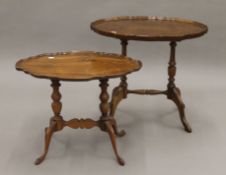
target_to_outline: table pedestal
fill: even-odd
[[[161,94],[166,95],[168,99],[173,101],[176,105],[178,109],[181,121],[184,127],[185,131],[189,132],[189,133],[193,132],[186,118],[185,113],[185,106],[183,102],[180,89],[175,85],[176,65],[176,61],[175,57],[176,47],[177,43],[173,41],[171,42],[170,43],[170,57],[168,69],[168,74],[169,78],[168,81],[167,90],[163,90],[145,89],[129,90],[127,87],[127,80],[126,76],[121,77],[121,81],[120,85],[113,90],[111,104],[111,113],[110,111],[111,116],[114,116],[115,114],[116,109],[121,100],[127,98],[128,93],[129,94],[150,95],[156,95]],[[121,40],[122,50],[122,55],[125,56],[127,55],[127,49],[128,41],[126,40]]]
[[[112,145],[115,154],[118,162],[121,166],[125,164],[123,160],[119,155],[117,148],[116,141],[116,136],[117,136],[121,137],[125,135],[125,131],[121,131],[119,132],[117,128],[117,124],[115,118],[111,115],[110,114],[109,116],[110,108],[108,100],[109,100],[109,96],[107,91],[108,83],[108,79],[100,79],[100,86],[101,90],[100,99],[101,103],[100,104],[100,110],[102,115],[98,121],[95,121],[91,119],[79,119],[75,118],[68,121],[64,120],[60,113],[62,108],[62,103],[60,102],[61,96],[59,89],[60,85],[59,80],[52,80],[52,84],[51,85],[53,89],[52,98],[53,102],[52,103],[52,108],[54,115],[50,120],[50,124],[49,125],[45,130],[45,145],[43,154],[35,161],[36,166],[37,165],[43,162],[48,152],[49,147],[53,133],[56,132],[61,131],[65,126],[75,129],[79,128],[84,129],[89,129],[93,127],[98,127],[103,131],[107,132],[109,135]]]

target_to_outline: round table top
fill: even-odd
[[[35,56],[24,59],[22,59],[16,63],[16,69],[32,75],[33,76],[40,78],[56,79],[60,80],[75,81],[98,79],[110,78],[119,77],[128,74],[132,72],[137,71],[142,67],[141,62],[128,57],[121,56],[121,55],[96,52],[85,51],[75,52],[65,52],[45,54]]]
[[[178,41],[198,37],[204,35],[208,31],[208,27],[201,23],[189,20],[176,18],[171,18],[140,16],[124,16],[120,17],[115,17],[104,19],[97,20],[91,23],[91,29],[96,32],[103,35],[121,39],[128,40],[133,40],[154,41]]]

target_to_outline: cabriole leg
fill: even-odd
[[[178,109],[181,121],[184,127],[185,131],[190,132],[188,133],[192,132],[192,130],[186,118],[185,113],[185,106],[183,102],[180,89],[175,85],[176,66],[176,60],[175,58],[176,44],[177,46],[176,42],[171,42],[170,45],[171,50],[170,53],[170,59],[168,69],[169,81],[167,87],[167,98],[173,101],[176,105]]]
[[[111,121],[107,121],[105,122],[108,133],[111,140],[112,146],[117,159],[118,163],[123,166],[124,164],[125,166],[125,164],[124,160],[120,157],[117,149],[116,140],[116,136],[114,131],[113,126]]]
[[[108,132],[112,145],[114,152],[118,162],[120,165],[124,165],[124,161],[123,160],[119,155],[117,148],[116,141],[116,131],[114,127],[115,127],[115,120],[113,117],[108,115],[109,113],[110,107],[108,102],[109,96],[107,91],[108,83],[108,79],[101,79],[100,82],[101,91],[100,98],[101,101],[100,106],[100,110],[102,115],[101,115],[100,119],[101,125],[101,129]]]
[[[110,106],[111,111],[110,112],[110,116],[115,117],[115,113],[118,105],[123,99],[127,98],[127,89],[128,85],[127,82],[127,78],[126,76],[122,76],[121,78],[121,82],[120,82],[119,86],[115,87],[113,90],[112,94],[112,98]],[[121,40],[122,51],[121,52],[122,55],[125,56],[127,55],[127,49],[128,41],[126,40]],[[116,135],[120,137],[125,135],[126,134],[124,130],[120,131],[118,131],[117,123],[115,121],[114,128]]]
[[[49,147],[53,133],[57,131],[62,130],[64,126],[63,125],[63,119],[61,115],[60,114],[62,106],[62,105],[61,101],[60,103],[61,95],[59,91],[60,84],[58,80],[52,80],[52,84],[51,85],[53,89],[52,98],[53,102],[52,103],[52,109],[54,113],[54,115],[50,120],[49,128],[48,126],[45,130],[45,143],[44,152],[37,160],[36,158],[35,164],[38,165],[43,162],[48,152]]]

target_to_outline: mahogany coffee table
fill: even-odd
[[[126,134],[124,131],[118,131],[116,121],[110,110],[109,96],[107,90],[109,78],[117,78],[139,70],[141,67],[141,62],[124,56],[113,54],[91,52],[85,51],[87,52],[65,52],[49,54],[44,54],[20,60],[16,64],[16,69],[23,71],[37,78],[43,78],[50,79],[52,83],[51,85],[53,89],[52,98],[52,108],[54,115],[50,120],[50,124],[45,130],[45,146],[44,153],[35,162],[36,165],[40,164],[46,157],[51,139],[53,133],[62,130],[65,126],[76,129],[79,128],[83,129],[84,128],[89,129],[93,127],[98,127],[109,134],[115,155],[119,164],[124,166],[124,162],[118,153],[116,143],[116,136],[120,137]],[[95,121],[91,119],[79,119],[75,118],[68,121],[64,120],[61,114],[62,103],[60,102],[61,96],[59,91],[60,81],[88,81],[90,80],[99,80],[101,89],[100,100],[100,107],[101,115],[99,120]]]
[[[177,105],[182,123],[184,127],[186,132],[193,132],[186,118],[184,110],[185,106],[182,100],[181,92],[179,88],[175,85],[176,65],[175,53],[177,42],[182,40],[194,38],[199,37],[205,34],[208,30],[207,26],[198,22],[183,19],[173,18],[150,17],[144,16],[133,16],[131,17],[125,16],[123,17],[115,17],[106,19],[102,19],[95,21],[91,23],[91,29],[96,32],[102,35],[119,39],[121,40],[122,50],[121,54],[125,56],[127,53],[128,40],[152,41],[165,41],[170,42],[170,48],[171,48],[169,64],[168,69],[168,74],[169,78],[168,81],[167,90],[140,89],[136,90],[129,90],[127,87],[127,80],[126,76],[122,76],[120,85],[113,90],[112,105],[113,103],[112,115],[114,116],[115,111],[119,102],[123,99],[127,97],[127,94],[132,93],[132,94],[151,95],[164,94]]]

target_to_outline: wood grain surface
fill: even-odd
[[[141,62],[133,59],[115,54],[111,54],[96,52],[85,51],[83,52],[63,52],[48,54],[44,54],[36,56],[23,59],[17,62],[16,67],[17,70],[20,70],[39,78],[57,79],[61,80],[76,81],[96,79],[109,78],[119,77],[130,73],[139,70],[141,67]]]
[[[127,40],[136,40],[157,41],[178,41],[186,39],[198,37],[206,33],[208,30],[207,26],[201,23],[189,20],[176,18],[155,17],[141,16],[125,16],[121,17],[114,17],[106,19],[102,19],[95,21],[91,24],[91,29],[98,33],[103,35],[117,38]]]

